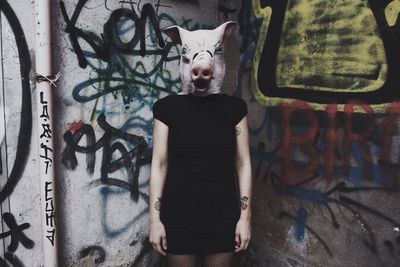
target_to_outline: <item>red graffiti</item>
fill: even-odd
[[[387,178],[386,181],[387,186],[395,188],[398,183],[400,175],[399,174],[395,167],[399,163],[397,159],[392,159],[393,138],[394,134],[399,134],[395,131],[396,127],[396,122],[400,115],[400,102],[395,102],[390,104],[385,115],[385,117],[382,123],[383,127],[381,128],[383,129],[382,144],[380,156],[379,163],[383,171],[383,175]]]
[[[75,121],[71,123],[68,123],[67,126],[67,130],[71,132],[72,133],[73,133],[81,128],[84,124],[82,121]]]
[[[398,134],[396,124],[400,115],[400,102],[391,103],[384,113],[375,113],[369,105],[359,101],[355,101],[345,104],[343,112],[338,112],[337,104],[330,104],[326,106],[325,112],[317,111],[305,102],[298,100],[282,106],[282,142],[278,153],[280,160],[280,174],[285,185],[294,185],[316,175],[330,182],[337,178],[347,176],[354,161],[362,170],[363,179],[372,180],[374,175],[373,166],[377,163],[385,180],[386,185],[397,185],[399,180],[399,172],[396,167],[400,160],[394,156],[393,150],[394,140],[393,136]],[[375,145],[379,146],[379,152],[374,154],[378,162],[374,163],[370,144],[372,140]],[[355,155],[353,151],[354,144],[360,152]]]
[[[364,161],[364,174],[367,179],[372,179],[372,159],[370,151],[367,142],[375,126],[371,121],[373,121],[373,109],[369,105],[358,102],[352,102],[345,105],[344,109],[345,121],[345,126],[343,136],[342,149],[342,153],[346,174],[349,170],[351,153],[351,146],[353,142],[356,142],[359,146],[361,150]],[[355,114],[354,111],[355,106],[361,108],[364,112],[361,119],[362,121],[363,129],[358,132],[353,128],[354,122],[353,122]]]
[[[283,127],[283,133],[282,146],[280,152],[283,161],[282,176],[284,184],[290,179],[289,185],[294,180],[306,177],[308,173],[313,173],[317,171],[318,165],[318,156],[312,142],[316,136],[318,128],[318,121],[315,113],[311,107],[307,103],[300,101],[295,101],[290,104],[283,107],[282,124],[290,127]],[[307,122],[307,126],[303,131],[296,132],[288,125],[292,124],[293,115],[301,110],[304,114]],[[296,152],[296,148],[300,150],[304,156],[308,158],[308,162],[299,166],[291,156],[290,158],[291,152]]]
[[[330,182],[333,180],[334,170],[334,151],[336,140],[336,119],[337,105],[335,104],[329,104],[326,109],[328,121],[327,125],[326,136],[327,140],[332,140],[332,142],[327,142],[326,146],[325,161],[325,171],[326,169],[325,175],[326,179]]]

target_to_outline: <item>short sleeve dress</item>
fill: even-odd
[[[235,127],[247,113],[247,105],[243,99],[223,93],[216,93],[205,96],[196,96],[189,94],[181,94],[169,95],[156,101],[153,106],[153,117],[159,120],[168,126],[168,164],[166,178],[161,198],[160,219],[165,226],[167,243],[167,252],[174,254],[205,253],[233,251],[235,244],[234,238],[236,224],[240,216],[239,194],[234,163],[236,147],[236,132]]]

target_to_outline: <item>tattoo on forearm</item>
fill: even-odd
[[[241,209],[244,210],[248,207],[247,203],[248,197],[244,196],[243,197],[242,196],[240,200],[241,204],[240,202],[241,206]]]
[[[161,200],[159,196],[157,199],[159,199],[155,202],[154,207],[155,209],[159,211],[160,209],[161,204]]]
[[[235,128],[236,130],[236,134],[237,136],[240,135],[241,131],[240,127],[236,126]]]

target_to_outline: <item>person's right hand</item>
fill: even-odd
[[[154,249],[163,255],[166,256],[165,250],[167,249],[167,244],[166,237],[165,228],[162,222],[160,221],[150,222],[150,227],[149,240],[152,245]]]

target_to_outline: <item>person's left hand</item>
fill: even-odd
[[[247,249],[251,236],[251,224],[250,219],[240,218],[238,222],[237,223],[235,233],[235,241],[236,243],[235,248],[235,252],[236,252]]]

